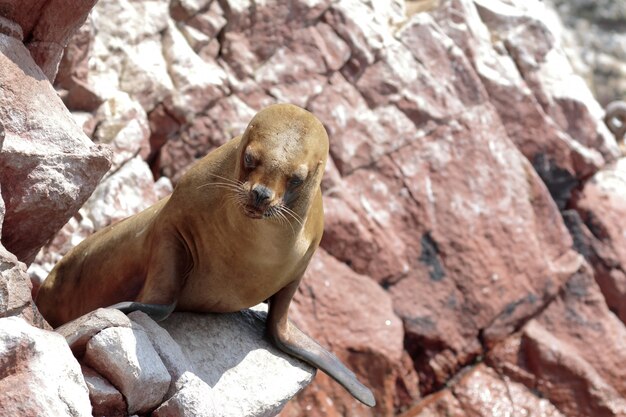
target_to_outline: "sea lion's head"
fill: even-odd
[[[328,136],[321,122],[310,112],[291,104],[277,104],[268,107],[256,114],[247,127],[239,147],[235,177],[241,184],[241,192],[237,199],[245,215],[255,219],[268,218],[289,221],[305,214],[311,200],[319,188],[328,154]]]

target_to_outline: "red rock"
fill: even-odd
[[[598,106],[591,96],[588,88],[574,75],[559,46],[555,42],[543,21],[547,13],[535,14],[532,9],[541,9],[542,5],[534,4],[525,7],[520,3],[517,7],[505,5],[501,3],[452,1],[448,7],[440,7],[432,13],[447,35],[459,45],[470,60],[488,93],[490,102],[494,105],[504,124],[510,138],[531,162],[549,188],[560,207],[564,208],[578,182],[599,169],[605,161],[617,156],[617,148],[608,136],[602,123]],[[576,121],[566,122],[559,116],[575,107],[571,117]],[[517,35],[522,24],[526,28],[531,26],[538,30],[529,30],[522,36]],[[527,58],[536,61],[534,66],[520,62]],[[558,80],[549,81],[550,73],[559,74]]]
[[[89,73],[88,62],[89,58],[92,53],[92,47],[94,35],[94,28],[90,22],[87,22],[79,28],[71,39],[64,52],[55,81],[55,86],[63,89],[67,91],[66,95],[63,99],[67,107],[73,111],[95,111],[102,102],[102,98],[97,95],[89,86],[88,73]]]
[[[626,402],[624,398],[626,390],[625,377],[626,370],[620,365],[626,360],[622,342],[626,336],[626,328],[608,309],[588,266],[584,267],[570,279],[564,289],[548,308],[523,328],[521,334],[514,335],[489,353],[489,362],[501,373],[537,391],[557,407],[565,416],[622,416],[626,411]]]
[[[383,246],[372,262],[396,257],[407,266],[403,272],[387,278],[383,282],[393,297],[395,311],[404,319],[406,333],[405,346],[415,362],[423,394],[445,383],[462,366],[482,352],[481,341],[490,345],[502,339],[551,300],[564,280],[578,268],[579,260],[569,248],[570,239],[554,203],[528,163],[506,139],[497,116],[486,106],[460,116],[457,126],[439,129],[420,141],[415,141],[375,163],[344,178],[345,186],[341,196],[369,216],[394,244],[392,248]],[[524,246],[524,251],[514,249],[518,245]]]
[[[27,321],[31,325],[44,329],[51,329],[37,310],[31,296],[32,286],[31,281],[26,271],[26,266],[0,244],[0,318],[14,316],[20,317]]]
[[[626,322],[626,238],[623,232],[626,228],[626,159],[622,158],[612,165],[606,167],[587,182],[574,206],[578,215],[573,219],[571,230],[574,237],[579,240],[578,250],[587,258],[594,268],[596,280],[600,287],[608,305],[618,316],[622,321]]]
[[[255,112],[244,103],[237,96],[233,95],[220,101],[205,114],[194,119],[188,127],[179,136],[168,141],[164,146],[158,161],[157,172],[162,175],[172,178],[174,182],[182,176],[191,163],[207,154],[211,150],[224,143],[231,138],[243,133],[250,119],[254,116]]]
[[[460,417],[469,415],[477,417],[492,417],[498,415],[532,415],[550,417],[564,417],[548,400],[539,397],[522,384],[511,381],[499,375],[492,369],[483,364],[479,364],[464,374],[449,388],[425,398],[418,405],[403,413],[399,417],[443,417],[456,416]]]
[[[403,112],[394,106],[384,106],[374,110],[370,109],[366,101],[356,87],[348,82],[341,74],[336,73],[330,77],[328,86],[310,102],[310,109],[324,124],[328,131],[330,139],[330,154],[336,167],[342,175],[346,175],[358,168],[369,165],[385,154],[407,144],[413,138],[420,135],[421,131],[416,132],[415,126]],[[384,76],[380,72],[376,76]]]
[[[399,417],[465,417],[466,414],[458,400],[457,400],[448,388],[437,393],[430,395],[413,407],[399,415]]]
[[[23,39],[27,40],[27,46],[34,60],[40,67],[50,82],[54,80],[63,51],[74,31],[83,24],[88,14],[97,0],[82,1],[78,0],[10,0],[3,3],[2,13],[4,17],[17,23],[21,26]]]
[[[0,99],[0,116],[4,122],[6,134],[0,159],[0,180],[6,211],[2,233],[2,241],[5,247],[23,261],[30,263],[39,249],[77,210],[87,198],[109,166],[109,156],[105,149],[95,146],[77,126],[45,77],[32,60],[29,53],[18,40],[1,35],[4,39],[0,48],[0,66],[4,69],[0,74],[0,84],[13,86]]]
[[[310,415],[327,415],[334,412],[347,416],[392,415],[395,405],[395,386],[403,378],[410,378],[403,367],[402,356],[402,323],[393,312],[390,297],[372,281],[355,273],[322,250],[318,250],[307,271],[292,305],[291,317],[305,332],[335,353],[359,376],[362,382],[373,388],[377,403],[373,410],[360,404],[326,375],[319,375],[314,383],[299,396],[301,407],[313,409]]]

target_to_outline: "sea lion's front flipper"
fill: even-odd
[[[176,306],[176,302],[169,304],[152,304],[136,302],[123,302],[110,306],[109,308],[117,309],[126,314],[128,314],[134,311],[142,311],[154,320],[158,322],[166,319],[174,310]]]
[[[364,404],[371,407],[375,406],[376,402],[371,390],[358,381],[354,373],[347,368],[340,360],[295,326],[287,317],[288,307],[299,281],[282,289],[270,299],[270,306],[267,323],[267,330],[274,343],[279,349],[312,365],[326,373],[340,384],[358,400]]]
[[[163,232],[158,239],[158,244],[153,249],[145,282],[141,291],[135,300],[118,303],[109,307],[119,310],[126,314],[136,311],[142,311],[156,321],[165,320],[175,309],[180,288],[180,271],[185,269],[188,262],[187,252],[175,234]]]

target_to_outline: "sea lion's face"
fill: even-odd
[[[243,213],[250,218],[255,219],[271,218],[283,222],[299,221],[301,208],[308,205],[311,197],[319,187],[328,151],[328,140],[325,132],[318,121],[308,111],[306,123],[297,118],[281,119],[272,118],[259,120],[255,117],[248,127],[242,139],[237,170],[242,192],[238,199]],[[311,128],[309,117],[319,124]]]

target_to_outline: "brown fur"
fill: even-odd
[[[36,304],[51,325],[58,326],[97,308],[128,301],[160,306],[175,306],[176,310],[199,312],[232,312],[247,308],[269,299],[268,332],[278,347],[309,362],[333,376],[363,402],[374,405],[373,395],[340,362],[287,320],[288,307],[305,270],[322,237],[323,213],[320,185],[328,153],[328,137],[322,124],[311,113],[292,105],[283,104],[268,107],[253,118],[243,135],[231,140],[195,164],[181,179],[171,196],[138,214],[94,234],[70,251],[55,267],[40,289]],[[254,206],[252,190],[260,184],[270,192],[269,200]],[[294,177],[303,181],[293,186]],[[282,203],[290,209],[278,210]]]

